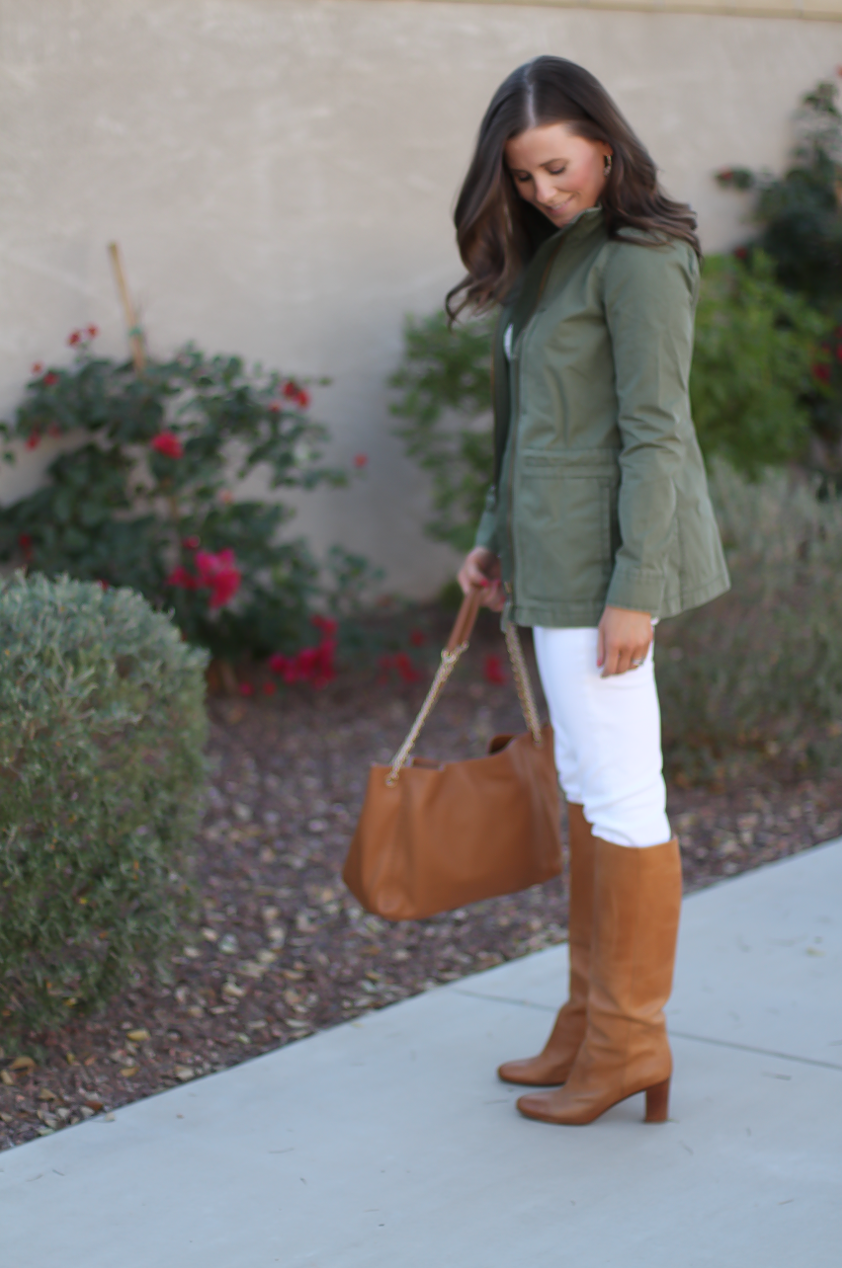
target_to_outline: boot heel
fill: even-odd
[[[645,1123],[662,1123],[668,1121],[668,1112],[670,1079],[668,1078],[662,1082],[646,1089],[646,1106]]]

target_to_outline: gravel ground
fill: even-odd
[[[262,696],[260,681],[252,698],[211,701],[209,806],[196,844],[195,867],[201,901],[197,921],[184,930],[166,986],[141,974],[99,1015],[80,1019],[60,1033],[32,1036],[16,1057],[0,1052],[0,1147],[8,1147],[252,1057],[415,993],[564,940],[568,915],[563,880],[426,921],[390,925],[363,912],[341,883],[341,868],[361,800],[369,761],[387,760],[399,745],[425,692],[423,683],[342,677],[321,692],[295,687],[278,696]],[[732,770],[717,790],[670,786],[670,816],[681,838],[687,891],[832,838],[842,832],[842,775],[800,779],[779,765]],[[444,758],[480,753],[494,732],[523,729],[512,684],[495,682],[486,658],[500,654],[500,636],[486,622],[430,721],[418,751]]]

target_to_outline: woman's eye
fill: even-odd
[[[548,173],[552,176],[558,176],[563,174],[566,170],[566,165],[556,169],[548,169]]]

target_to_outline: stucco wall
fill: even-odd
[[[210,350],[235,350],[300,374],[331,374],[335,384],[316,392],[315,412],[332,424],[339,461],[363,450],[371,459],[367,477],[348,492],[309,496],[298,524],[319,548],[339,540],[387,566],[391,586],[411,594],[430,592],[450,568],[449,554],[420,537],[426,491],[390,434],[384,379],[399,357],[402,315],[430,311],[459,273],[449,213],[481,113],[496,84],[516,63],[549,51],[583,62],[601,78],[651,148],[671,192],[697,207],[706,249],[726,248],[742,235],[740,198],[716,189],[710,173],[725,164],[778,167],[791,138],[790,118],[797,95],[842,63],[842,25],[832,22],[397,0],[14,0],[0,0],[0,416],[12,409],[31,361],[60,357],[68,330],[91,320],[101,325],[105,350],[123,351],[122,323],[106,259],[106,242],[119,239],[153,350],[166,351],[191,337]],[[48,452],[44,450],[1,478],[0,496],[8,501],[33,486]]]

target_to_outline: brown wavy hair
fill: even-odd
[[[655,163],[603,87],[591,73],[566,59],[543,55],[517,68],[497,90],[482,121],[476,147],[454,211],[458,249],[468,274],[446,296],[446,310],[452,322],[466,306],[480,312],[503,300],[539,243],[555,231],[551,221],[519,195],[504,160],[505,143],[531,128],[559,123],[569,124],[577,136],[611,146],[612,164],[600,200],[609,237],[616,238],[622,229],[632,229],[645,236],[635,238],[643,246],[659,245],[672,238],[684,240],[701,257],[696,218],[689,206],[669,199],[659,185]]]

